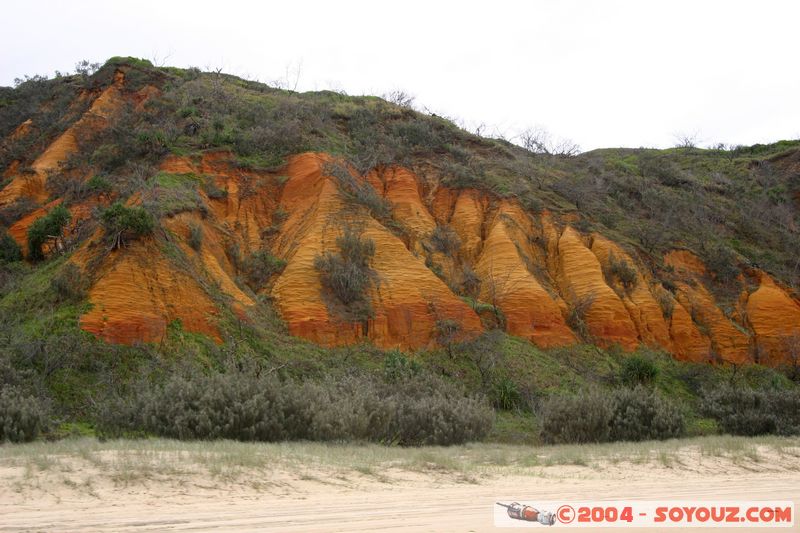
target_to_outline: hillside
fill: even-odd
[[[7,257],[14,257],[17,244],[33,274],[61,275],[72,306],[81,307],[77,327],[111,344],[160,343],[172,324],[222,343],[235,323],[288,333],[331,347],[368,340],[380,348],[425,349],[457,342],[497,327],[546,349],[583,342],[632,351],[642,344],[690,361],[758,362],[773,366],[788,363],[800,337],[800,234],[800,141],[733,149],[598,150],[569,158],[532,153],[504,141],[475,137],[445,120],[373,97],[352,97],[332,92],[294,93],[220,74],[150,66],[146,61],[114,58],[97,71],[49,80],[34,78],[0,92],[1,186],[0,217]],[[115,203],[135,209],[152,227],[140,233],[102,219],[103,209]],[[66,207],[68,221],[40,239],[41,252],[29,250],[30,229],[58,206]],[[6,310],[16,285],[8,280],[3,289]],[[344,234],[364,257],[348,257]],[[58,269],[47,267],[58,255],[67,257]]]

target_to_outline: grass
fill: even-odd
[[[96,484],[108,482],[116,486],[158,482],[183,483],[200,475],[214,485],[246,481],[252,487],[268,486],[287,476],[294,480],[327,482],[349,480],[361,476],[387,484],[411,474],[446,478],[457,483],[477,483],[481,478],[508,475],[560,475],[561,470],[547,474],[547,468],[575,467],[599,470],[628,465],[643,465],[653,469],[694,470],[713,461],[713,467],[727,472],[733,469],[751,470],[757,465],[764,470],[800,471],[800,438],[714,436],[665,441],[587,445],[531,446],[479,443],[448,447],[401,448],[369,444],[328,444],[305,442],[279,443],[245,443],[229,441],[191,442],[160,439],[99,441],[89,438],[0,446],[0,469],[15,468],[21,479],[8,479],[20,490],[40,482],[42,476],[60,476],[65,485],[91,491]],[[257,481],[263,478],[271,480],[267,484]]]

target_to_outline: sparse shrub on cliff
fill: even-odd
[[[637,354],[633,354],[624,358],[619,370],[619,377],[622,383],[629,387],[641,385],[652,385],[658,376],[659,370],[657,366],[649,359]]]
[[[430,241],[434,249],[435,250],[447,256],[452,257],[457,252],[460,247],[461,243],[459,236],[449,225],[441,226],[437,225],[430,236]]]
[[[210,199],[217,200],[226,198],[228,194],[226,190],[219,188],[216,184],[213,178],[206,178],[201,185],[203,190]]]
[[[377,219],[383,221],[390,220],[392,211],[391,204],[385,198],[381,197],[372,185],[364,179],[360,180],[354,176],[348,168],[341,164],[332,163],[325,165],[324,170],[326,173],[336,178],[340,186],[340,192],[344,195],[346,200],[359,204],[367,208],[371,215]]]
[[[672,317],[674,311],[675,301],[667,292],[661,291],[657,294],[656,299],[661,309],[663,315],[665,319],[669,321]]]
[[[116,202],[101,212],[100,219],[106,231],[106,235],[111,244],[111,249],[114,250],[125,244],[125,238],[137,238],[152,233],[155,223],[152,216],[144,209],[140,207],[128,207],[120,202]]]
[[[89,281],[81,268],[72,263],[67,263],[55,274],[51,280],[51,285],[59,302],[79,301],[84,299],[89,288]]]
[[[98,194],[103,193],[107,193],[111,192],[113,188],[111,182],[107,178],[107,177],[101,174],[95,174],[85,183],[85,187],[88,192]]]
[[[784,390],[756,390],[741,386],[724,386],[704,392],[701,402],[701,409],[703,413],[715,419],[724,432],[736,435],[754,435],[769,434],[792,435],[800,434],[800,389],[795,388]]]
[[[47,425],[48,418],[47,411],[43,403],[35,397],[25,395],[15,387],[4,385],[0,391],[0,443],[7,441],[14,442],[26,442],[34,440]]]
[[[201,249],[203,240],[203,233],[202,226],[195,223],[189,224],[188,242],[191,248],[198,252]]]
[[[67,208],[60,204],[52,209],[44,216],[36,220],[30,227],[28,231],[28,249],[29,257],[34,260],[40,260],[44,258],[42,247],[47,241],[54,241],[57,247],[60,240],[63,229],[71,218],[71,214]]]
[[[0,264],[14,262],[22,260],[22,252],[20,247],[14,239],[4,230],[0,228]]]
[[[246,275],[248,282],[253,290],[257,290],[265,285],[271,277],[283,271],[286,265],[286,261],[276,257],[266,250],[259,250],[252,253],[243,261],[242,268]]]
[[[587,323],[586,318],[594,302],[594,295],[588,294],[581,297],[575,297],[569,309],[566,319],[567,324],[584,342],[591,342],[592,336]]]
[[[461,269],[461,278],[460,280],[461,292],[465,295],[474,299],[479,295],[481,287],[481,279],[471,266],[464,264]]]
[[[350,225],[345,225],[341,235],[335,240],[339,249],[338,253],[327,252],[315,258],[315,268],[319,271],[322,285],[344,307],[342,317],[353,321],[366,319],[373,313],[367,297],[367,291],[374,277],[374,273],[369,265],[375,252],[375,243],[370,239],[364,237],[360,228]]]
[[[637,282],[637,274],[635,268],[632,267],[626,259],[617,257],[613,251],[609,254],[605,275],[609,281],[616,280],[628,291],[634,288]]]

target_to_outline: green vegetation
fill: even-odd
[[[48,421],[44,406],[42,406],[37,398],[23,395],[19,390],[4,385],[0,392],[0,444],[6,441],[15,442],[25,442],[35,440]]]
[[[468,265],[457,265],[451,284],[483,318],[488,333],[464,342],[457,321],[438,320],[433,333],[444,346],[411,354],[385,352],[366,344],[327,350],[290,336],[262,290],[285,264],[262,249],[243,259],[238,250],[227,250],[245,282],[261,296],[244,315],[232,313],[229,300],[211,280],[200,281],[219,307],[220,345],[173,322],[160,343],[123,346],[106,344],[78,328],[79,317],[87,310],[88,271],[69,263],[70,246],[48,261],[28,265],[5,229],[40,205],[22,199],[0,210],[0,376],[2,408],[15,439],[59,436],[63,428],[193,438],[352,438],[389,443],[459,442],[488,435],[485,400],[499,410],[488,438],[524,443],[654,438],[717,433],[798,433],[796,387],[780,372],[755,365],[742,368],[681,362],[644,348],[631,355],[587,345],[545,351],[503,332],[505,318],[494,302],[480,302],[481,280]],[[51,179],[65,182],[64,202],[30,227],[30,258],[41,259],[48,239],[60,237],[74,202],[90,193],[115,199],[69,234],[77,243],[102,226],[111,249],[148,234],[179,268],[196,276],[170,231],[158,231],[160,220],[183,212],[206,213],[207,203],[228,197],[213,176],[159,172],[162,158],[175,153],[195,163],[211,151],[224,151],[245,184],[267,170],[277,171],[290,155],[307,150],[329,152],[343,163],[326,166],[352,207],[402,234],[388,201],[364,177],[401,164],[454,188],[472,187],[517,200],[532,214],[545,209],[571,218],[582,232],[598,231],[622,244],[627,255],[651,269],[644,278],[673,291],[681,279],[661,262],[662,252],[680,245],[698,254],[710,268],[709,283],[722,304],[738,297],[736,278],[756,265],[789,286],[800,287],[797,165],[800,140],[727,149],[609,149],[566,157],[471,134],[442,117],[415,111],[404,98],[393,102],[326,91],[299,94],[218,73],[155,67],[145,59],[113,58],[99,69],[84,63],[76,75],[50,80],[39,75],[18,81],[15,88],[0,88],[0,170],[17,161],[19,173],[31,172],[32,160],[85,111],[89,101],[74,98],[81,90],[99,91],[111,84],[116,67],[127,69],[123,94],[128,98],[147,84],[161,92],[138,107],[122,105],[112,127],[78,139],[79,149]],[[375,244],[356,227],[347,227],[335,242],[339,251],[322,254],[315,262],[332,312],[346,320],[369,325]],[[636,289],[637,275],[628,260],[611,255],[605,276],[626,291]],[[426,252],[457,256],[458,237],[450,227],[438,226],[424,244]],[[592,298],[569,298],[568,324],[588,343],[592,340],[586,321]],[[266,241],[277,233],[288,214],[278,209],[260,236]],[[196,251],[204,247],[202,226],[191,225],[188,243]],[[657,299],[666,318],[671,316],[675,301],[667,292]],[[15,129],[29,117],[37,127],[11,140]],[[76,195],[69,180],[92,175]],[[220,408],[241,399],[239,413]],[[430,267],[444,277],[444,269],[428,258]],[[589,416],[575,416],[585,406]]]
[[[0,264],[5,263],[10,263],[22,260],[22,252],[20,247],[14,239],[4,230],[0,230]]]
[[[685,422],[682,413],[656,391],[639,387],[632,389],[616,389],[609,394],[597,391],[588,391],[572,396],[553,396],[541,405],[542,430],[541,436],[545,442],[556,443],[576,443],[618,441],[636,441],[675,438],[683,435]]]
[[[800,390],[755,390],[728,386],[709,391],[703,397],[703,407],[704,413],[716,419],[724,432],[736,435],[760,435],[767,434],[790,435],[800,434]]]
[[[253,290],[257,290],[265,285],[273,276],[282,272],[286,265],[286,261],[277,258],[265,250],[259,250],[251,254],[243,261],[242,268],[246,275],[249,284]]]
[[[132,397],[106,401],[99,419],[99,430],[105,435],[133,435],[144,433],[180,439],[231,439],[247,441],[309,440],[368,441],[405,445],[447,445],[482,439],[492,426],[492,410],[479,398],[468,397],[454,385],[431,375],[419,374],[410,379],[401,377],[388,381],[357,374],[314,382],[282,381],[271,375],[259,376],[251,372],[232,371],[207,376],[197,371],[186,376],[170,376],[162,385],[139,384]]]
[[[635,354],[623,359],[620,370],[620,378],[623,384],[627,386],[646,385],[652,385],[658,376],[659,369],[653,361],[645,357]]]
[[[112,250],[124,245],[126,237],[135,238],[149,234],[153,231],[155,223],[152,216],[144,209],[140,207],[127,207],[120,202],[116,202],[101,212],[100,219],[106,231],[107,238],[111,243]]]
[[[457,233],[453,229],[448,226],[436,226],[430,237],[430,241],[434,250],[448,256],[452,257],[460,247],[461,243]]]
[[[71,218],[71,212],[62,204],[59,205],[50,210],[46,215],[36,220],[30,227],[28,231],[28,249],[29,257],[33,260],[40,260],[44,258],[44,253],[41,247],[48,241],[54,242],[57,247],[64,228]]]

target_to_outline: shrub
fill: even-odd
[[[516,383],[508,378],[503,378],[494,385],[494,406],[499,409],[507,410],[511,410],[516,408],[520,405],[522,398]]]
[[[626,386],[649,385],[653,384],[658,375],[659,371],[658,367],[650,360],[640,355],[632,355],[623,359],[619,372],[619,377]]]
[[[581,297],[575,297],[572,305],[570,306],[566,321],[569,327],[578,334],[581,339],[586,342],[591,342],[592,336],[587,323],[586,318],[594,302],[594,295],[588,294]]]
[[[0,442],[8,441],[13,442],[25,442],[34,440],[45,427],[47,422],[47,415],[45,407],[37,398],[23,395],[17,388],[4,386],[0,392]]]
[[[315,258],[315,267],[320,273],[322,284],[347,310],[355,319],[364,319],[371,315],[371,307],[366,298],[366,292],[374,276],[369,264],[375,252],[374,240],[363,238],[360,229],[350,226],[345,226],[342,235],[336,238],[336,242],[339,249],[339,254],[328,252]]]
[[[30,258],[34,260],[40,260],[44,258],[42,247],[49,239],[59,239],[64,227],[71,218],[71,214],[67,208],[60,204],[52,209],[44,216],[36,220],[30,227],[28,231],[28,248]]]
[[[14,262],[22,260],[22,252],[20,247],[14,239],[4,230],[0,229],[0,264]]]
[[[360,181],[355,177],[347,167],[339,164],[327,164],[324,169],[326,173],[336,178],[340,186],[340,190],[344,196],[346,200],[362,205],[367,208],[371,215],[377,219],[382,220],[386,220],[391,219],[392,210],[390,202],[379,195],[375,189],[370,183],[363,179]]]
[[[435,335],[437,342],[441,345],[446,347],[448,355],[453,359],[453,344],[461,333],[463,327],[461,323],[456,320],[450,319],[440,319],[435,322]]]
[[[626,290],[630,290],[635,287],[637,280],[636,270],[630,265],[626,259],[622,258],[617,258],[613,251],[609,254],[607,270],[607,278],[618,280]]]
[[[430,237],[430,242],[435,250],[447,256],[451,257],[459,250],[461,243],[458,235],[450,226],[436,226]]]
[[[405,445],[448,445],[484,438],[491,427],[493,415],[489,406],[481,398],[465,396],[459,388],[430,375],[401,374],[390,382],[363,375],[354,375],[317,382],[281,381],[272,375],[258,376],[253,373],[235,371],[230,373],[205,375],[196,373],[185,376],[172,375],[162,384],[141,383],[131,397],[106,402],[97,416],[97,429],[105,436],[148,434],[181,439],[213,439],[224,438],[247,441],[310,440],[364,440]]]
[[[800,434],[800,389],[782,390],[757,390],[746,388],[722,387],[704,393],[702,399],[702,412],[716,420],[724,432],[736,435],[754,435],[769,434],[792,435]]]
[[[93,175],[85,184],[87,190],[94,193],[107,193],[111,192],[112,188],[111,182],[103,175]]]
[[[67,263],[55,274],[51,280],[51,286],[56,294],[58,301],[64,302],[69,301],[79,301],[84,299],[89,288],[89,281],[84,274],[81,268],[71,263]]]
[[[616,390],[611,399],[610,439],[614,441],[634,441],[675,438],[684,434],[685,426],[683,414],[672,404],[660,396],[656,391],[640,387]]]
[[[394,382],[414,376],[421,372],[422,367],[416,360],[410,359],[401,352],[397,350],[392,350],[387,353],[383,363],[384,369],[384,378],[390,382]]]
[[[610,436],[611,411],[608,397],[598,391],[588,391],[575,396],[553,396],[546,400],[540,409],[540,414],[542,426],[541,437],[546,443],[579,443],[602,442],[608,441]]]
[[[708,249],[705,254],[706,264],[710,270],[714,272],[718,281],[725,283],[734,280],[739,273],[737,256],[735,252],[725,245],[719,244],[715,244]]]
[[[242,267],[252,288],[257,289],[265,285],[272,276],[283,271],[287,262],[274,256],[266,250],[259,250],[249,255],[243,262]]]
[[[671,320],[674,311],[675,301],[667,292],[661,291],[657,294],[656,299],[661,309],[663,315],[667,320]]]
[[[482,281],[478,275],[470,266],[466,264],[462,266],[461,273],[461,291],[467,296],[475,298],[479,295]]]
[[[135,238],[149,234],[153,231],[154,225],[154,221],[152,216],[147,211],[140,207],[127,207],[120,202],[116,202],[101,212],[100,219],[106,231],[106,235],[112,243],[111,248],[112,250],[124,245],[124,238],[128,236]]]
[[[196,251],[200,250],[202,246],[203,236],[203,232],[202,227],[198,224],[193,223],[189,225],[189,230],[188,243],[192,249]]]
[[[639,387],[632,389],[617,389],[609,393],[593,390],[573,396],[554,396],[545,401],[539,410],[542,421],[542,440],[551,443],[579,443],[627,440],[631,441],[674,438],[683,435],[685,426],[684,417],[680,411],[655,391]]]

